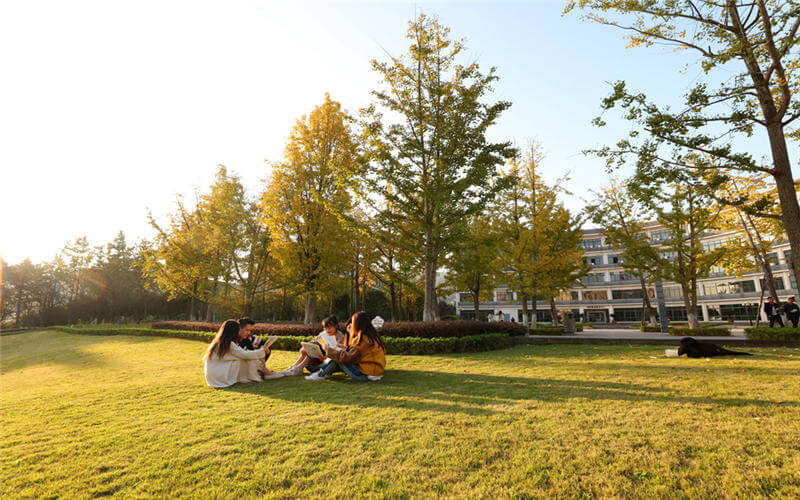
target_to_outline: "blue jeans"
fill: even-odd
[[[339,363],[329,359],[327,362],[320,366],[319,372],[321,376],[328,376],[339,371],[343,372],[353,380],[356,381],[368,381],[368,377],[360,371],[356,365],[351,365]]]

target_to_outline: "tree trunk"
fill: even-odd
[[[398,320],[397,299],[394,281],[389,283],[390,300],[391,304],[390,311],[390,321],[394,322]]]
[[[438,304],[436,291],[437,261],[435,257],[429,251],[425,261],[425,279],[423,321],[438,321]]]
[[[311,292],[307,292],[305,297],[304,320],[304,324],[308,325],[312,324],[315,320],[315,313],[316,299],[315,295]]]
[[[555,304],[555,300],[552,296],[550,299],[550,308],[553,326],[559,326],[559,322],[556,308]]]
[[[526,294],[519,294],[522,302],[522,321],[525,326],[529,328],[528,313],[528,298]]]
[[[681,284],[684,305],[688,323],[689,328],[695,329],[699,328],[699,323],[697,318],[696,309],[696,305],[692,304],[692,300],[690,298],[690,294],[687,288],[682,285]]]
[[[285,320],[287,316],[286,305],[287,305],[286,300],[286,286],[282,287],[281,312],[281,320]]]
[[[796,282],[800,284],[800,206],[798,202],[788,155],[783,127],[780,123],[767,127],[773,159],[773,175],[776,183],[781,209],[782,220],[792,252],[791,266]]]
[[[198,288],[198,284],[196,281],[193,285],[193,293],[191,297],[190,303],[189,316],[189,321],[195,321],[196,317],[196,297]]]
[[[645,279],[642,277],[640,277],[640,282],[643,295],[643,306],[642,317],[641,322],[644,327],[645,323],[645,317],[647,317],[647,321],[654,326],[656,323],[656,315],[654,310],[650,302]]]

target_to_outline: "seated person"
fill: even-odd
[[[252,335],[252,331],[255,321],[248,317],[243,317],[238,320],[240,331],[238,345],[244,349],[249,350],[259,350],[265,352],[264,364],[258,370],[264,378],[277,378],[278,374],[266,368],[265,362],[271,354],[270,347],[275,340],[277,340],[277,336],[271,336],[265,339]]]
[[[310,342],[304,343],[300,350],[300,357],[295,363],[285,370],[279,373],[285,376],[294,376],[302,374],[304,368],[311,372],[315,372],[326,358],[327,360],[327,352],[343,348],[343,344],[345,337],[338,329],[339,324],[335,316],[330,316],[322,320],[323,330]]]
[[[371,319],[366,312],[361,311],[354,315],[345,339],[345,350],[328,349],[327,354],[328,360],[313,373],[305,378],[309,380],[323,380],[337,371],[341,371],[355,381],[381,380],[386,365],[385,346],[376,329],[372,324]]]
[[[260,370],[264,365],[264,360],[266,356],[265,350],[246,350],[238,345],[238,341],[242,339],[238,321],[232,320],[226,320],[222,325],[208,347],[204,357],[204,374],[207,385],[217,388],[227,387],[237,383],[258,382],[262,380]]]

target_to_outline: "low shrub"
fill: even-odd
[[[700,328],[706,327],[710,327],[721,326],[731,324],[733,324],[733,319],[728,321],[717,321],[703,322],[699,322]],[[680,321],[676,322],[670,322],[670,326],[688,326],[688,322],[684,321]]]
[[[752,327],[750,328],[745,328],[745,334],[748,339],[759,340],[769,340],[792,341],[800,341],[800,328],[780,328],[758,327]]]
[[[672,336],[730,336],[731,334],[730,330],[726,328],[717,328],[703,327],[695,329],[691,328],[681,328],[669,327],[669,334]]]
[[[510,345],[509,335],[505,333],[491,333],[487,334],[453,337],[420,338],[410,337],[387,337],[383,339],[385,343],[387,354],[431,354],[461,352],[475,352],[505,348]],[[94,335],[123,335],[146,336],[186,339],[208,342],[214,337],[215,332],[180,330],[135,328],[93,327],[79,327],[55,326],[51,328],[61,332]],[[299,350],[303,341],[307,341],[312,336],[279,336],[273,346],[274,350]]]
[[[277,323],[258,323],[253,326],[253,334],[261,336],[268,336],[272,335],[285,336],[295,336],[308,337],[317,335],[321,330],[320,324],[309,325]],[[161,321],[151,323],[151,329],[183,330],[187,331],[216,332],[222,323],[193,322],[189,321]]]
[[[657,332],[655,333],[661,332],[661,330],[660,326],[644,325],[645,326],[640,325],[639,328],[640,332]]]
[[[424,338],[459,337],[497,333],[501,333],[513,335],[523,335],[527,332],[525,326],[519,323],[509,322],[489,322],[457,320],[453,321],[419,322],[386,322],[380,330],[380,334],[384,337],[409,337]],[[253,334],[264,336],[270,335],[285,336],[303,336],[310,337],[318,334],[321,329],[320,325],[309,325],[258,323],[253,328]],[[180,321],[164,321],[152,323],[151,328],[156,329],[186,330],[197,331],[216,332],[220,325],[219,323],[188,322]]]

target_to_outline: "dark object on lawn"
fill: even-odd
[[[698,341],[692,337],[685,337],[681,339],[678,351],[678,356],[685,354],[691,358],[697,358],[712,357],[732,355],[751,355],[751,353],[734,351],[723,348],[711,343],[701,342]]]

